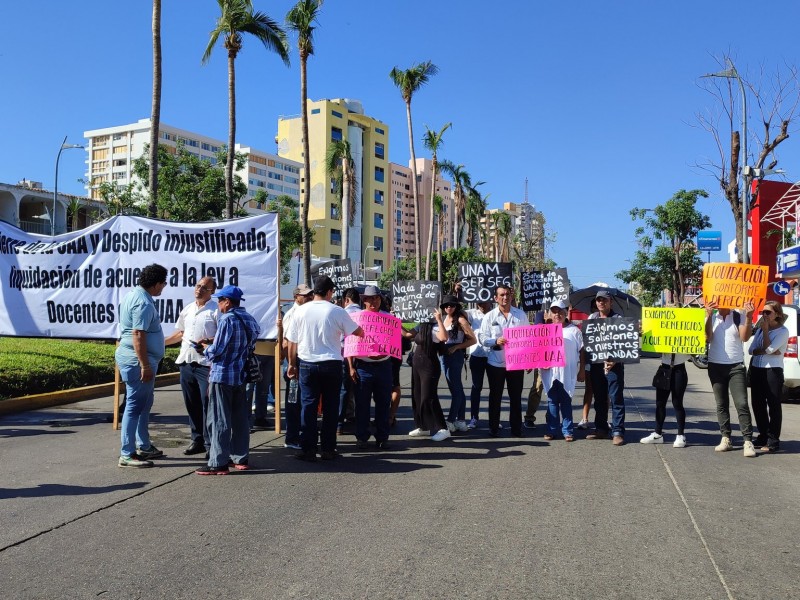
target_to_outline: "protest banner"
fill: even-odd
[[[742,309],[745,303],[753,302],[757,314],[765,304],[767,288],[769,281],[769,266],[734,263],[706,263],[703,267],[703,277],[702,286],[704,304],[716,302],[718,308]]]
[[[496,288],[501,284],[511,287],[512,279],[512,263],[460,263],[458,269],[460,288],[460,297],[463,301],[472,303],[476,302],[491,301],[494,297]]]
[[[503,336],[507,341],[504,347],[506,366],[508,371],[565,366],[563,331],[561,324],[539,324],[507,328],[503,330]]]
[[[401,333],[402,325],[400,319],[388,313],[363,310],[350,316],[364,330],[364,336],[360,337],[352,335],[346,336],[344,342],[344,357],[367,357],[379,355],[388,355],[398,359],[402,358],[401,341]]]
[[[392,309],[394,314],[404,322],[414,323],[427,321],[432,317],[433,311],[439,307],[441,292],[441,284],[437,281],[415,280],[393,281],[392,288]]]
[[[582,322],[582,329],[584,340],[584,348],[592,364],[607,361],[612,361],[620,363],[639,363],[639,343],[638,320],[633,318],[604,318],[602,319],[589,319]]]
[[[566,267],[553,270],[522,272],[521,277],[521,304],[520,308],[524,311],[532,311],[547,310],[553,302],[562,300],[566,302],[569,297],[569,281]]]
[[[705,310],[701,308],[675,308],[643,307],[641,350],[647,352],[695,354],[704,354],[706,350],[705,323]]]
[[[279,273],[278,224],[276,213],[210,223],[179,223],[134,216],[117,216],[84,229],[53,237],[27,233],[0,220],[0,335],[27,337],[51,337],[81,339],[116,339],[118,335],[119,304],[124,296],[137,285],[141,269],[148,264],[159,263],[168,270],[167,288],[154,299],[165,334],[171,334],[180,312],[194,297],[194,286],[204,276],[213,276],[218,286],[235,285],[243,289],[247,311],[258,321],[261,328],[260,340],[277,338]]]
[[[354,286],[351,263],[350,259],[338,259],[330,261],[324,262],[312,266],[311,271],[312,284],[319,276],[326,275],[331,278],[335,286],[334,295],[339,296],[343,295],[345,290]]]

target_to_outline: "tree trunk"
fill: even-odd
[[[410,99],[406,102],[407,114],[407,121],[409,137],[410,155],[412,170],[412,192],[414,197],[415,238],[416,245],[415,252],[416,261],[415,262],[415,274],[418,281],[421,277],[421,263],[422,241],[422,234],[420,230],[420,223],[419,219],[420,213],[420,205],[418,192],[416,160],[414,146],[413,130],[411,112],[411,104]]]
[[[349,220],[351,207],[350,206],[350,187],[351,183],[347,174],[346,157],[342,157],[342,199],[340,208],[341,212],[342,230],[341,234],[342,254],[343,259],[348,259],[349,239]]]
[[[310,167],[310,148],[308,128],[307,99],[307,60],[308,56],[306,52],[301,52],[300,57],[301,91],[301,120],[302,126],[304,171],[302,193],[301,231],[302,235],[303,257],[305,273],[305,283],[311,288],[311,249],[308,222],[311,178]]]
[[[460,187],[458,183],[455,183],[454,195],[453,220],[453,235],[454,247],[458,247],[459,243],[458,227],[459,223],[459,209],[458,211],[460,196]]]
[[[437,243],[438,246],[437,251],[437,280],[443,283],[442,262],[442,248],[443,246],[442,241],[444,230],[443,222],[441,218],[441,211],[439,215]]]
[[[148,216],[155,218],[157,214],[158,182],[158,144],[160,124],[160,113],[162,78],[161,33],[161,0],[153,0],[152,23],[153,49],[153,82],[150,127],[149,160],[149,180],[148,184],[150,196],[150,200],[148,204]]]
[[[227,202],[227,206],[226,210],[228,219],[232,219],[234,214],[234,207],[233,174],[235,150],[236,118],[235,79],[235,52],[229,49],[228,58],[228,71],[229,79],[228,83],[229,101],[229,133],[228,138],[227,161],[225,171],[225,185]]]
[[[435,210],[434,212],[435,194],[436,173],[437,163],[436,156],[434,153],[432,160],[433,169],[432,170],[432,191],[430,200],[430,219],[428,240],[425,273],[425,280],[431,280],[430,276],[431,256],[433,248],[434,228]],[[438,218],[441,219],[441,213]]]
[[[740,195],[738,175],[739,169],[740,135],[738,131],[731,131],[731,149],[729,179],[726,186],[722,187],[725,195],[730,204],[736,225],[736,230],[735,235],[737,251],[737,259],[739,263],[743,263],[744,240],[742,234],[742,208],[740,200]]]

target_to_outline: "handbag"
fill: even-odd
[[[674,354],[673,352],[671,359],[670,365],[661,364],[653,378],[652,384],[656,389],[666,391],[671,390],[671,374],[674,363]]]
[[[258,383],[263,380],[263,376],[259,359],[254,353],[255,345],[251,343],[250,329],[246,325],[241,317],[233,311],[232,313],[241,323],[245,330],[247,338],[248,350],[243,369],[246,383]]]

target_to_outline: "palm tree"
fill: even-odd
[[[506,262],[508,261],[508,238],[512,229],[512,222],[510,214],[504,211],[498,211],[496,222],[496,245],[498,250],[500,250],[498,259],[496,260]],[[502,246],[498,243],[502,240]]]
[[[452,177],[453,183],[454,208],[453,213],[453,233],[454,247],[462,247],[466,241],[465,222],[466,200],[468,191],[471,187],[471,177],[465,170],[463,164],[455,165],[452,161],[446,160],[441,163],[440,169]]]
[[[440,282],[443,281],[442,266],[442,241],[444,233],[444,221],[442,218],[444,203],[443,199],[439,194],[434,194],[431,204],[433,212],[437,221],[437,247],[436,251],[437,255],[437,278]],[[425,277],[430,281],[430,274],[428,273]],[[429,253],[428,259],[430,259],[430,248]]]
[[[418,192],[416,160],[414,146],[414,141],[411,111],[411,101],[414,93],[434,75],[438,72],[438,68],[430,61],[416,64],[404,71],[394,66],[389,75],[395,85],[400,89],[402,97],[406,105],[407,120],[410,150],[410,157],[412,172],[412,191],[414,199],[415,215],[415,220],[419,223],[420,208]],[[416,278],[420,280],[422,241],[420,228],[416,226]]]
[[[465,212],[465,216],[467,228],[467,247],[474,247],[476,232],[479,237],[479,248],[482,253],[485,246],[483,242],[484,235],[481,226],[481,220],[484,216],[486,211],[488,195],[484,197],[480,193],[476,188],[486,182],[478,182],[469,188],[466,203]]]
[[[160,123],[160,113],[162,78],[161,33],[161,0],[153,0],[152,21],[153,67],[153,82],[150,126],[149,159],[149,186],[150,198],[148,204],[148,217],[156,218],[157,212],[158,182],[158,143]]]
[[[214,46],[222,35],[224,39],[223,45],[227,51],[228,65],[229,131],[226,163],[225,168],[225,184],[227,200],[227,219],[233,218],[234,210],[234,195],[233,174],[235,158],[236,110],[235,83],[235,60],[243,45],[243,34],[249,34],[261,41],[265,48],[278,54],[285,64],[289,64],[288,46],[285,32],[277,23],[264,13],[254,10],[251,0],[217,0],[221,13],[210,35],[210,39],[202,58],[202,64],[208,63]]]
[[[306,285],[311,285],[311,243],[308,222],[311,177],[310,170],[310,156],[307,105],[307,65],[308,57],[314,54],[313,37],[316,22],[323,0],[299,0],[286,16],[287,28],[297,34],[297,41],[300,60],[301,115],[303,146],[304,174],[301,220],[302,243],[304,264],[306,276]]]
[[[442,138],[445,131],[453,125],[449,122],[437,133],[431,130],[426,126],[426,132],[423,138],[424,147],[432,153],[432,181],[430,218],[429,233],[427,249],[425,278],[430,281],[430,267],[431,255],[433,247],[434,227],[434,205],[433,200],[436,194],[436,175],[439,168],[437,157],[438,150],[443,144]]]
[[[355,162],[351,154],[350,142],[344,140],[337,140],[330,143],[327,148],[325,158],[325,173],[334,180],[336,194],[339,201],[339,213],[342,220],[342,258],[348,258],[349,240],[349,228],[353,225],[356,213],[358,194],[358,186],[355,171]]]

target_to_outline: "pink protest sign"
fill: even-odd
[[[344,357],[359,357],[382,356],[388,355],[397,358],[401,358],[401,320],[387,313],[379,312],[373,312],[365,310],[350,316],[363,330],[365,335],[361,338],[350,335],[345,338],[344,345]]]
[[[503,330],[503,335],[506,339],[505,351],[506,369],[511,371],[565,366],[565,358],[563,350],[563,333],[561,324],[543,324],[508,328]]]

